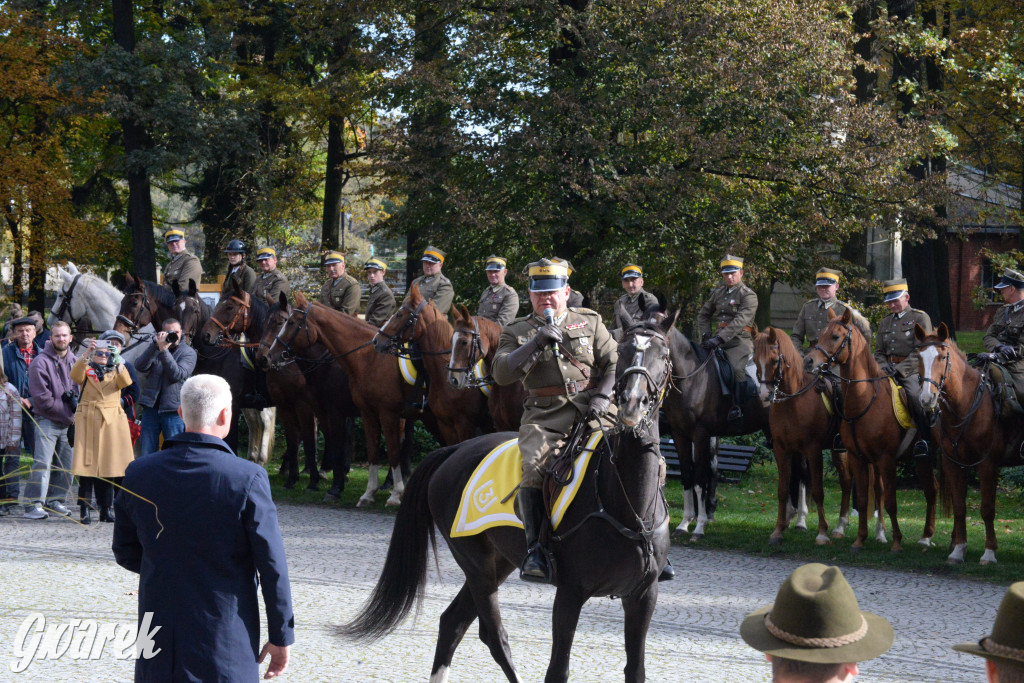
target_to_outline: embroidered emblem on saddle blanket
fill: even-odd
[[[451,529],[451,537],[475,535],[493,527],[508,526],[523,528],[523,524],[517,516],[514,507],[515,496],[509,496],[522,479],[522,458],[516,438],[500,444],[484,457],[472,474],[462,493],[459,507]],[[579,489],[591,457],[603,436],[599,430],[589,436],[581,453],[574,462],[574,475],[571,483],[559,493],[551,512],[552,528],[557,529]]]

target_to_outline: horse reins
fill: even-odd
[[[646,327],[643,330],[653,338],[657,338],[665,344],[666,352],[661,358],[666,367],[666,376],[657,382],[643,363],[644,351],[648,350],[650,345],[649,339],[641,348],[633,335],[633,345],[636,352],[632,365],[624,370],[616,382],[615,390],[616,394],[621,395],[625,387],[625,382],[630,375],[637,374],[642,375],[646,381],[649,388],[656,392],[657,398],[645,411],[637,425],[631,428],[635,436],[641,431],[648,431],[655,415],[659,412],[672,377],[672,365],[671,354],[668,341],[663,334]],[[637,326],[629,329],[634,330]]]
[[[963,463],[958,460],[959,446],[980,406],[985,392],[989,388],[987,379],[983,373],[979,373],[979,379],[971,405],[966,414],[961,418],[957,417],[952,405],[943,394],[943,389],[951,368],[950,353],[946,342],[931,341],[922,343],[921,348],[931,346],[944,349],[946,353],[945,366],[938,382],[934,381],[929,377],[922,377],[921,380],[935,386],[939,404],[944,404],[949,412],[960,421],[942,430],[953,445],[953,455],[945,454],[946,458],[956,465],[965,468],[975,468],[988,458],[989,452],[973,464]],[[942,411],[940,407],[934,411],[934,420],[938,419]],[[956,431],[960,433],[954,439],[950,434]]]
[[[280,333],[275,337],[275,341],[268,347],[268,354],[274,343],[280,342],[288,356],[287,362],[274,364],[279,367],[295,361],[296,357],[296,351],[292,346],[302,329],[305,328],[307,339],[307,347],[314,343],[311,337],[308,324],[308,314],[314,302],[310,302],[302,312],[297,309],[293,310],[292,315],[301,313],[302,317],[295,332],[290,343],[283,338]],[[372,339],[356,347],[336,356],[331,353],[330,358],[333,360],[338,360],[367,347],[373,344]],[[327,355],[320,358],[317,362],[323,362]],[[262,339],[258,346],[264,346]]]
[[[132,320],[126,316],[119,312],[115,319],[115,322],[120,322],[128,327],[130,336],[134,336],[141,326],[141,318],[143,312],[149,310],[149,299],[146,285],[142,282],[141,291],[128,294],[125,296],[141,296],[141,303],[137,317],[139,320]]]
[[[392,355],[412,358],[415,354],[410,354],[405,345],[412,343],[416,327],[423,311],[429,301],[428,299],[422,299],[415,309],[410,309],[408,301],[404,301],[402,305],[377,332],[374,339],[378,336],[384,336],[388,341],[388,345],[384,351]],[[397,314],[402,311],[408,312],[409,316],[398,331],[392,335],[383,331],[391,322]],[[436,351],[418,351],[418,355],[443,355],[451,353],[451,349]],[[405,338],[408,333],[409,339]]]
[[[225,325],[213,314],[208,320],[221,330],[221,334],[217,341],[217,346],[231,348],[256,348],[260,346],[260,342],[242,342],[235,335],[240,336],[248,331],[249,321],[249,313],[251,306],[251,300],[248,292],[243,292],[243,297],[233,296],[228,300],[240,304],[229,323]],[[241,319],[241,328],[236,331],[235,327]]]
[[[478,362],[484,358],[486,354],[482,347],[481,336],[476,318],[471,316],[473,324],[473,331],[467,330],[455,329],[453,335],[452,352],[447,369],[449,373],[462,372],[467,374],[466,387],[471,388],[479,388],[489,386],[493,383],[489,375],[482,377],[476,377],[472,372]],[[454,350],[455,346],[454,340],[456,335],[468,332],[471,336],[469,359],[466,367],[454,367],[455,358]]]

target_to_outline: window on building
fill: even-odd
[[[982,296],[985,301],[997,302],[1002,300],[993,288],[996,283],[1001,279],[1001,272],[997,269],[989,258],[982,258],[981,283]]]

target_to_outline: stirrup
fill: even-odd
[[[522,563],[520,569],[520,579],[524,581],[535,583],[550,584],[554,583],[551,562],[547,552],[539,543],[535,543],[528,550],[527,554]]]
[[[927,458],[930,454],[930,450],[928,442],[924,440],[919,440],[914,444],[913,451],[913,457],[918,458]]]
[[[727,418],[728,421],[733,421],[738,420],[743,418],[743,414],[742,410],[738,404],[734,404],[729,411]]]

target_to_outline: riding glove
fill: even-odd
[[[611,404],[611,396],[614,390],[615,382],[615,375],[610,373],[603,376],[596,389],[596,391],[589,401],[588,408],[591,414],[599,417],[608,412]]]
[[[722,338],[716,335],[704,341],[701,345],[703,349],[708,351],[712,351],[722,344],[723,342]]]
[[[1017,352],[1014,346],[1007,344],[1001,344],[995,348],[995,352],[1001,355],[1008,360],[1015,360],[1018,356]]]

